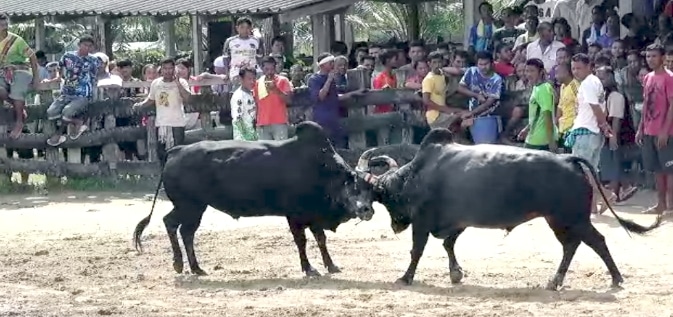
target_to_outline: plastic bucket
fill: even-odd
[[[473,140],[474,144],[493,144],[497,143],[499,136],[500,116],[486,116],[484,117],[479,117],[475,118],[472,126],[470,130]]]

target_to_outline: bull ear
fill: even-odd
[[[450,130],[443,128],[437,128],[430,131],[424,138],[421,143],[421,148],[424,148],[429,145],[433,144],[437,144],[441,145],[453,143],[453,135]]]

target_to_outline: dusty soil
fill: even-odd
[[[670,223],[645,237],[630,237],[608,216],[594,218],[595,225],[605,235],[612,253],[625,278],[624,290],[614,291],[609,288],[610,278],[600,259],[586,246],[581,246],[572,264],[564,289],[556,293],[541,289],[556,269],[561,257],[561,247],[542,219],[519,226],[505,238],[504,231],[468,229],[457,243],[457,256],[467,274],[462,285],[452,286],[449,282],[446,255],[439,240],[431,239],[420,264],[413,287],[399,287],[391,283],[406,270],[411,244],[409,231],[396,236],[389,230],[387,213],[381,207],[371,222],[343,224],[336,233],[328,233],[329,245],[333,258],[343,268],[343,273],[307,280],[300,271],[298,256],[284,219],[274,217],[236,220],[214,210],[207,211],[196,237],[196,251],[203,268],[211,274],[203,278],[174,274],[169,246],[161,218],[170,208],[170,201],[161,202],[144,236],[145,253],[139,255],[131,246],[132,231],[138,221],[148,213],[151,203],[138,194],[80,194],[43,197],[0,196],[0,240],[4,247],[0,251],[0,316],[94,316],[98,315],[149,316],[507,316],[670,316],[673,311],[673,229]],[[651,203],[651,193],[636,196],[631,205],[618,207],[624,216],[648,225],[654,218],[635,213]],[[315,242],[310,238],[309,255],[313,265],[325,274]]]

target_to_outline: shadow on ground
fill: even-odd
[[[90,203],[108,203],[115,200],[132,200],[147,201],[153,198],[154,193],[150,191],[115,191],[113,192],[108,191],[104,192],[63,192],[43,194],[36,193],[34,194],[9,194],[0,196],[0,212],[12,210],[16,210],[46,206],[50,204],[69,203],[83,204]],[[161,195],[158,197],[162,199],[166,198]]]
[[[457,285],[437,286],[416,281],[412,286],[401,286],[391,282],[381,282],[355,281],[325,276],[318,278],[290,278],[217,280],[211,277],[199,277],[191,275],[180,275],[175,278],[175,283],[177,287],[188,289],[221,289],[243,291],[280,291],[286,289],[311,289],[344,290],[351,289],[364,290],[409,291],[425,295],[451,297],[470,297],[484,299],[504,299],[516,302],[535,302],[548,303],[564,301],[574,301],[578,300],[596,302],[613,302],[617,300],[614,294],[620,290],[612,289],[607,291],[573,290],[566,289],[559,291],[550,291],[537,287],[516,287],[502,288],[485,286],[461,284]]]

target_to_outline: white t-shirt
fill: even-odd
[[[597,76],[590,74],[581,83],[578,89],[577,98],[577,114],[573,124],[572,129],[585,128],[594,133],[600,133],[600,131],[597,120],[592,109],[591,104],[599,104],[603,112],[606,110],[605,101],[605,95],[604,88],[600,80]]]
[[[247,66],[256,68],[258,56],[261,56],[261,41],[255,37],[242,38],[237,35],[227,39],[224,45],[224,57],[229,57],[229,75],[231,79],[239,75],[240,67]]]
[[[249,92],[240,87],[233,92],[230,102],[231,110],[231,117],[235,120],[240,118],[247,122],[251,124],[256,117],[256,104],[253,95]]]
[[[542,60],[546,72],[549,73],[556,64],[556,59],[557,51],[561,48],[566,47],[563,43],[554,40],[543,50],[540,44],[540,39],[537,39],[529,44],[526,48],[526,58],[531,59],[536,58]]]
[[[626,103],[624,95],[616,91],[613,91],[608,95],[606,104],[608,117],[612,117],[622,119],[624,118],[625,106]]]
[[[184,127],[186,123],[182,97],[180,96],[178,83],[184,87],[189,92],[189,85],[187,80],[181,78],[176,81],[166,82],[161,78],[156,78],[151,84],[148,96],[149,99],[155,101],[156,109],[156,118],[155,125],[158,127],[162,126],[175,127]]]

